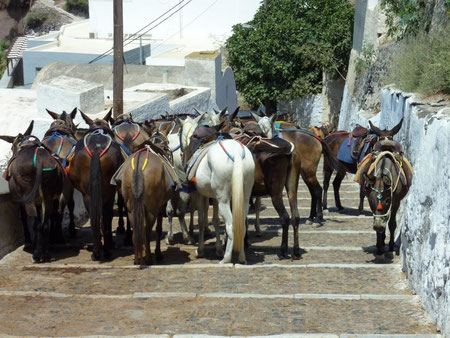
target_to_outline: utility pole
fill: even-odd
[[[114,118],[123,113],[123,0],[114,0],[113,4],[114,10],[113,9],[114,21],[114,43],[113,72],[113,114]]]

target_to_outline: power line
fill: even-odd
[[[140,32],[163,17],[174,9],[174,8],[179,7],[180,4],[187,0],[180,0],[177,4],[162,14],[157,18],[152,21],[125,39],[124,42],[129,40],[135,36]],[[108,50],[95,58],[89,62],[89,64],[97,61],[105,57],[110,54],[114,49],[113,47]],[[193,0],[189,0],[186,4],[179,8],[178,9],[178,10],[171,14],[168,18],[172,16],[178,12],[185,6]],[[153,29],[166,20],[168,19],[166,17],[166,19],[150,29],[150,30]],[[138,38],[131,40],[133,41],[145,34],[149,31],[149,30],[142,34],[137,37]]]
[[[177,32],[163,41],[159,44],[154,47],[153,50],[154,50],[161,46],[170,39],[176,35],[183,29],[187,27],[195,21],[206,12],[220,0],[216,0],[209,6],[197,16],[187,24],[184,26]]]

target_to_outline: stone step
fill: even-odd
[[[214,335],[265,335],[284,334],[301,332],[343,334],[348,333],[371,334],[375,332],[381,334],[436,334],[435,329],[420,309],[420,304],[416,296],[389,297],[376,298],[356,292],[342,297],[327,297],[293,293],[273,298],[260,293],[250,294],[229,294],[230,290],[217,294],[203,293],[181,294],[146,294],[144,289],[140,293],[122,297],[73,296],[72,294],[15,294],[0,296],[0,325],[2,334],[24,336],[28,335],[57,336],[106,335],[179,334],[191,334],[200,333]],[[136,280],[125,280],[124,290],[136,284]],[[204,285],[213,285],[217,282],[205,276]],[[315,286],[319,290],[326,280],[320,280]],[[235,285],[227,285],[227,289],[233,289]],[[105,277],[104,284],[110,283]],[[284,283],[280,280],[276,287]],[[77,274],[69,273],[73,278]]]

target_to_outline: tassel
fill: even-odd
[[[193,177],[192,182],[194,183],[198,182],[197,181],[196,177]]]
[[[377,206],[377,211],[381,211],[383,208],[380,202]]]

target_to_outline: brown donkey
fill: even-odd
[[[127,159],[120,170],[117,174],[115,179],[118,185],[128,211],[128,215],[133,228],[133,240],[135,251],[135,255],[134,264],[138,265],[145,264],[149,265],[152,263],[150,245],[151,234],[155,221],[157,221],[156,231],[157,235],[156,247],[155,252],[157,260],[161,260],[162,256],[160,246],[160,241],[162,237],[162,219],[167,203],[172,196],[173,191],[169,171],[168,161],[164,156],[164,152],[159,148],[150,142],[146,142],[141,148]],[[145,246],[145,255],[142,253]]]
[[[81,112],[83,118],[90,127],[88,131],[82,140],[78,141],[74,153],[70,159],[69,176],[74,187],[82,193],[85,206],[89,213],[93,238],[93,249],[92,260],[100,260],[102,257],[102,247],[103,249],[103,258],[107,259],[111,257],[111,251],[113,246],[111,225],[113,216],[113,207],[116,191],[116,187],[110,184],[111,178],[123,161],[123,157],[120,147],[113,139],[114,135],[107,122],[111,116],[112,111],[110,110],[103,119],[92,120],[87,116]],[[104,246],[101,240],[103,234]]]
[[[75,135],[76,128],[73,122],[77,112],[77,107],[69,114],[63,111],[60,115],[47,109],[47,111],[54,120],[50,126],[49,130],[45,133],[42,143],[57,157],[64,168],[68,167],[68,159],[74,149],[77,142]],[[63,213],[66,206],[67,205],[69,213],[69,233],[70,237],[74,238],[76,234],[74,218],[74,198],[73,200],[74,188],[69,178],[66,174],[63,187],[63,193],[61,197],[59,207],[61,220],[62,222]]]
[[[25,247],[34,246],[33,261],[38,262],[49,260],[49,241],[52,228],[61,227],[58,223],[57,209],[58,201],[61,194],[65,172],[59,162],[53,157],[48,149],[35,137],[30,135],[34,124],[32,120],[26,132],[15,137],[9,136],[0,136],[0,138],[12,144],[13,155],[9,162],[4,176],[8,181],[9,189],[14,200],[20,203],[21,216],[24,229]],[[35,230],[34,239],[32,244],[30,233],[30,225]]]

